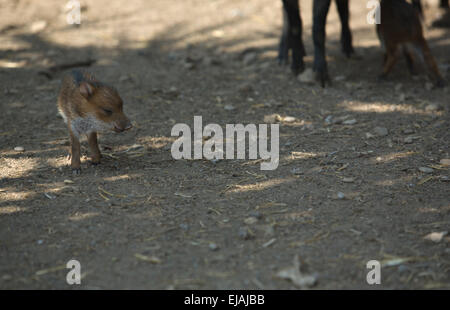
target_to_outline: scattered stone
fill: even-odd
[[[224,106],[224,109],[228,111],[231,111],[235,109],[235,107],[229,104],[228,104]]]
[[[248,225],[252,225],[256,223],[259,220],[255,217],[248,217],[248,218],[244,220],[244,223]]]
[[[337,194],[337,198],[342,200],[343,199],[345,198],[345,194],[341,192],[338,192]]]
[[[450,177],[448,176],[441,176],[440,179],[440,181],[446,182],[450,182]]]
[[[332,123],[333,116],[331,115],[327,116],[325,119],[325,123],[330,124]]]
[[[209,243],[209,249],[212,251],[217,251],[219,248],[217,244],[213,243]]]
[[[337,117],[333,118],[331,122],[333,123],[331,124],[341,124],[350,116],[348,115],[344,115],[346,116]]]
[[[67,179],[63,181],[65,182],[63,183],[67,184],[71,184],[75,183],[71,180]]]
[[[185,69],[189,70],[193,70],[195,67],[195,63],[193,62],[184,62],[183,67],[184,65]]]
[[[370,138],[376,137],[374,135],[368,132],[367,133],[366,131],[365,136],[367,139],[372,139]]]
[[[413,134],[414,132],[414,130],[410,128],[407,128],[403,130],[403,133],[406,134]]]
[[[311,84],[315,82],[314,73],[312,69],[311,68],[307,68],[305,71],[300,74],[299,73],[297,80],[303,83]]]
[[[433,84],[431,82],[427,82],[425,85],[425,89],[428,91],[432,90],[433,88]]]
[[[382,136],[387,136],[388,134],[388,129],[383,127],[375,127],[373,130],[374,134],[381,137]]]
[[[395,87],[395,91],[398,92],[403,88],[403,84],[402,83],[398,83]]]
[[[414,142],[414,137],[412,136],[407,136],[409,137],[405,137],[404,142],[406,144],[410,144]]]
[[[262,217],[262,216],[261,212],[257,211],[253,210],[255,211],[251,211],[249,215],[252,217],[259,219],[263,218]]]
[[[244,240],[248,240],[252,238],[253,236],[252,234],[247,227],[240,227],[239,230],[238,234],[240,238]]]
[[[427,167],[420,167],[419,170],[420,171],[424,173],[433,173],[434,171],[434,169]]]
[[[353,125],[357,123],[356,119],[352,119],[350,120],[346,120],[342,123],[345,125]]]
[[[443,106],[439,104],[435,103],[431,103],[433,104],[428,104],[425,108],[426,111],[430,112],[434,112],[443,110]]]
[[[14,149],[14,151],[20,152],[24,152],[25,151],[24,147],[20,146],[16,146]]]
[[[292,169],[291,172],[292,174],[296,175],[300,175],[304,174],[304,171],[300,168],[296,167]]]
[[[403,93],[402,92],[399,96],[399,101],[401,102],[405,102],[406,98],[406,95]]]
[[[352,183],[356,180],[354,178],[350,177],[344,177],[343,180],[344,183]]]
[[[183,223],[179,225],[180,228],[186,231],[189,229],[189,225],[185,223]]]
[[[429,234],[424,237],[424,239],[429,240],[436,243],[440,242],[443,238],[443,237],[447,235],[448,233],[447,231],[443,231],[441,232],[434,232]]]
[[[336,81],[342,81],[346,79],[346,77],[341,75],[342,76],[337,76],[333,79]]]

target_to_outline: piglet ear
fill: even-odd
[[[82,96],[86,98],[87,100],[93,94],[95,89],[93,85],[87,82],[81,82],[79,86],[79,90]]]

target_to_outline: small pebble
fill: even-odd
[[[239,230],[238,234],[240,238],[246,240],[251,239],[252,236],[249,231],[247,227],[240,227]]]
[[[215,251],[219,249],[218,245],[214,243],[209,243],[209,248],[211,251]]]
[[[300,175],[304,174],[304,173],[301,168],[300,168],[296,167],[298,168],[293,168],[291,171],[292,174],[296,175]]]
[[[439,111],[443,110],[443,107],[441,105],[434,103],[427,105],[425,108],[426,111],[431,112]]]
[[[357,123],[358,122],[354,119],[349,119],[351,120],[346,120],[342,123],[345,125],[353,125]]]
[[[252,217],[259,219],[263,218],[262,217],[262,216],[261,212],[257,211],[251,211],[249,215]]]
[[[225,110],[230,111],[234,110],[235,109],[234,106],[227,104],[229,105],[225,105],[224,108]]]
[[[410,144],[414,142],[414,138],[410,136],[409,136],[405,138],[404,141],[405,144]]]
[[[383,127],[375,127],[373,131],[377,136],[387,136],[388,134],[388,129]]]
[[[15,151],[20,152],[24,152],[25,151],[24,147],[20,146],[16,146],[14,149]]]
[[[426,167],[420,167],[419,170],[420,171],[424,173],[433,173],[434,169]]]
[[[253,217],[248,217],[248,218],[244,220],[244,223],[248,225],[250,225],[255,224],[258,220],[257,218]]]

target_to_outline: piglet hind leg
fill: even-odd
[[[91,163],[95,165],[99,164],[100,162],[101,157],[101,153],[99,149],[97,138],[97,133],[95,132],[93,132],[88,134],[88,142],[91,155]]]
[[[446,82],[440,73],[436,62],[429,48],[427,43],[424,38],[421,38],[418,43],[419,47],[421,50],[423,54],[425,62],[428,68],[429,74],[429,75],[434,81],[436,87],[440,88],[446,86]]]
[[[75,176],[81,173],[80,149],[80,143],[78,138],[71,132],[70,133],[70,144],[71,146],[70,151],[70,155],[72,172]]]

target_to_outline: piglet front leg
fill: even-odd
[[[96,165],[100,163],[101,154],[98,146],[97,137],[97,133],[95,132],[90,132],[88,136],[88,142],[90,150],[91,156],[91,160],[92,164]]]

